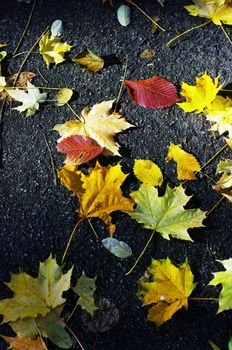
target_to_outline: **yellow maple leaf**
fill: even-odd
[[[119,149],[119,145],[114,139],[115,134],[134,126],[127,122],[120,114],[115,112],[111,112],[112,107],[114,100],[109,101],[104,101],[100,103],[93,106],[90,111],[87,106],[83,109],[82,114],[84,121],[70,120],[63,124],[56,124],[53,129],[60,133],[61,137],[58,141],[60,141],[67,137],[74,135],[79,135],[91,138],[95,140],[100,146],[105,148],[105,153],[112,155],[120,155],[118,151]]]
[[[148,185],[155,186],[161,186],[163,182],[163,176],[159,166],[150,160],[142,160],[140,159],[135,161],[133,169],[135,175],[138,179],[140,181]]]
[[[185,7],[189,12],[192,16],[198,16],[210,19],[212,20],[214,24],[218,25],[222,25],[222,23],[229,25],[232,25],[232,10],[231,1],[229,0],[194,0],[192,1],[196,4],[194,5],[185,6]]]
[[[0,314],[2,314],[4,323],[28,317],[34,318],[39,315],[45,315],[58,306],[64,304],[65,300],[62,296],[63,292],[70,288],[70,281],[72,272],[72,268],[65,274],[62,273],[62,268],[57,264],[55,259],[50,256],[46,261],[40,263],[39,271],[37,279],[24,272],[17,274],[12,274],[10,282],[5,284],[15,293],[12,298],[5,299],[0,301]]]
[[[230,138],[232,138],[232,99],[228,97],[225,98],[221,96],[216,96],[216,97],[209,109],[206,109],[205,113],[207,120],[214,123],[210,130],[214,131],[218,131],[220,135],[224,133],[224,132],[228,132]]]
[[[177,164],[177,178],[180,180],[195,180],[196,178],[194,172],[198,172],[201,168],[200,165],[197,160],[192,154],[185,151],[181,148],[181,146],[170,143],[169,149],[168,152],[166,159],[167,162],[174,160]]]
[[[142,300],[143,304],[142,306],[152,305],[148,312],[147,320],[154,322],[158,325],[160,325],[172,318],[173,314],[183,307],[186,309],[188,308],[188,298],[196,286],[193,282],[194,278],[187,260],[178,268],[168,258],[164,260],[157,260],[153,259],[148,271],[153,281],[149,282],[146,282],[142,280],[139,282],[140,287],[137,293]]]
[[[1,336],[7,343],[11,345],[11,349],[14,350],[42,350],[46,349],[40,337],[39,337],[35,340],[31,340],[31,339],[26,337],[22,338],[16,337],[10,337],[2,335]]]
[[[127,174],[122,173],[120,163],[114,166],[102,167],[98,164],[89,175],[81,174],[81,180],[83,183],[83,193],[77,193],[80,202],[80,206],[77,212],[80,217],[87,218],[91,218],[96,217],[102,219],[108,227],[110,235],[112,236],[115,230],[115,225],[111,223],[110,213],[118,210],[123,211],[133,211],[134,200],[123,197],[120,187],[127,176]]]
[[[232,139],[229,139],[225,138],[227,144],[232,150]]]
[[[74,166],[66,164],[58,171],[58,175],[63,186],[65,186],[68,190],[73,192],[76,193],[81,192],[83,191],[81,179],[81,172],[78,170],[78,166]]]
[[[186,112],[191,112],[195,111],[199,113],[203,111],[206,108],[210,108],[212,103],[216,96],[216,95],[223,85],[218,86],[219,74],[214,80],[205,73],[200,77],[196,79],[196,86],[190,85],[184,82],[182,84],[182,89],[181,94],[186,98],[186,102],[177,103],[178,106],[182,108]]]
[[[62,43],[60,37],[49,37],[49,33],[47,31],[41,38],[39,44],[40,53],[41,53],[44,59],[48,69],[51,63],[53,63],[58,64],[64,61],[64,55],[65,53],[70,51],[72,47],[72,46],[66,43]]]
[[[226,198],[231,202],[232,202],[232,160],[230,159],[226,159],[220,161],[217,167],[217,174],[222,174],[221,177],[213,187],[213,189]]]

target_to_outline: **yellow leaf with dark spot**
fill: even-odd
[[[200,165],[197,160],[192,154],[185,151],[178,145],[171,143],[169,147],[168,153],[166,159],[167,162],[174,160],[177,164],[177,178],[180,180],[195,180],[196,178],[194,172],[198,172],[201,168]]]
[[[172,318],[173,314],[183,307],[186,309],[188,308],[188,298],[196,286],[193,282],[194,278],[187,260],[178,268],[168,258],[164,260],[157,260],[153,259],[148,271],[152,279],[152,282],[146,282],[142,280],[139,282],[140,287],[137,293],[142,300],[144,306],[151,305],[149,310],[147,319],[160,325]]]
[[[91,72],[95,73],[99,71],[103,68],[104,64],[104,60],[100,57],[98,56],[90,50],[88,49],[85,50],[77,55],[76,58],[73,59],[74,62],[80,65],[80,67],[84,68]]]

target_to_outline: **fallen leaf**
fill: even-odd
[[[230,148],[231,150],[232,148],[232,139],[226,139],[225,137],[226,142]]]
[[[104,66],[104,60],[100,57],[98,56],[90,50],[88,49],[85,50],[77,55],[76,58],[72,59],[75,63],[79,64],[81,68],[84,68],[91,72],[95,73],[100,71]]]
[[[94,299],[94,293],[96,289],[96,284],[95,286],[96,281],[96,277],[92,278],[88,278],[85,274],[84,271],[81,276],[78,280],[75,286],[75,287],[72,288],[73,290],[79,297],[77,304],[78,305],[80,305],[82,309],[86,310],[90,315],[93,315],[94,311],[97,310]]]
[[[156,76],[149,79],[139,80],[125,80],[124,82],[127,89],[129,95],[135,102],[141,106],[152,109],[168,107],[176,103],[179,99],[177,94],[177,90],[175,85],[163,78]]]
[[[7,53],[6,51],[1,51],[0,54],[0,76],[2,76],[1,65],[1,61],[6,57]],[[0,47],[2,47],[1,45]]]
[[[18,88],[6,91],[8,92],[8,93],[15,101],[22,102],[22,105],[19,106],[12,109],[18,110],[19,112],[23,112],[27,110],[26,116],[31,116],[35,114],[36,110],[40,109],[39,108],[39,104],[45,102],[47,97],[47,93],[43,93],[41,94],[38,88],[37,88],[32,84],[28,81],[27,84],[27,92]]]
[[[155,53],[156,54],[154,50],[150,49],[147,49],[143,51],[140,53],[140,58],[142,59],[151,58],[155,57]]]
[[[106,249],[112,254],[119,258],[123,259],[128,257],[132,255],[132,251],[130,247],[127,243],[123,242],[111,237],[109,237],[102,240],[102,244],[104,247]]]
[[[213,102],[209,109],[208,109],[204,112],[206,116],[207,120],[208,120],[214,124],[210,129],[210,130],[214,131],[218,131],[220,135],[226,132],[228,132],[229,136],[229,138],[232,138],[232,99],[227,97],[228,98],[225,98],[221,96],[216,96],[216,97]]]
[[[41,38],[39,42],[39,49],[47,66],[48,69],[51,63],[57,64],[61,63],[65,60],[64,57],[65,53],[70,51],[72,47],[72,46],[66,43],[67,42],[63,43],[61,42],[61,38],[58,36],[52,37],[54,36],[49,37],[49,32],[47,31]]]
[[[162,237],[169,240],[171,235],[174,238],[188,240],[192,241],[187,231],[190,228],[199,227],[203,227],[202,221],[206,218],[206,213],[198,209],[184,209],[184,206],[187,204],[191,197],[185,195],[185,191],[181,185],[173,189],[171,189],[168,185],[165,193],[163,197],[159,197],[157,188],[142,183],[138,191],[131,193],[130,195],[135,201],[137,205],[134,211],[127,213],[139,223],[143,224],[145,228],[153,230],[160,233]]]
[[[71,98],[73,94],[73,91],[71,89],[67,88],[61,88],[63,89],[59,90],[58,94],[56,96],[56,105],[58,106],[62,106],[66,104]]]
[[[60,20],[56,20],[52,23],[51,28],[51,38],[58,37],[62,35],[63,28],[62,27],[62,21]]]
[[[222,312],[223,311],[232,309],[232,291],[231,287],[232,283],[232,258],[225,260],[218,260],[223,266],[226,270],[227,271],[222,271],[213,273],[214,277],[210,282],[209,285],[217,286],[218,284],[222,284],[222,289],[220,293],[218,301],[219,303],[218,313]]]
[[[161,186],[163,182],[163,176],[159,166],[150,160],[144,160],[138,159],[140,160],[135,160],[133,171],[138,180],[148,185],[155,186]]]
[[[217,174],[219,174],[223,173],[221,177],[213,187],[213,189],[226,198],[231,202],[232,202],[232,160],[228,159],[224,160],[221,160],[218,165],[216,170]]]
[[[5,80],[5,87],[7,88],[12,87],[14,86],[15,88],[22,87],[22,88],[27,87],[27,83],[32,81],[32,80],[36,75],[35,73],[31,72],[21,72],[20,74],[16,73],[6,77]],[[8,94],[8,93],[7,89],[1,92],[0,93],[0,99],[6,99],[10,102],[15,100]],[[1,83],[0,81],[0,85],[2,85]],[[17,77],[17,82],[16,80]]]
[[[110,213],[118,210],[130,212],[133,208],[134,203],[132,199],[126,198],[124,197],[120,188],[127,175],[122,172],[120,164],[113,166],[109,166],[106,168],[101,166],[97,163],[95,167],[89,175],[81,174],[81,180],[83,184],[84,193],[77,193],[80,202],[80,206],[77,212],[80,217],[87,218],[92,218],[94,217],[102,219],[108,227],[110,236],[112,236],[115,231],[115,225],[111,223]]]
[[[12,298],[0,300],[0,312],[3,316],[3,323],[5,323],[28,317],[34,318],[39,315],[45,315],[58,306],[64,304],[65,300],[62,296],[63,292],[70,288],[70,280],[72,272],[72,268],[65,274],[63,274],[62,269],[51,256],[48,259],[41,263],[40,262],[38,277],[34,278],[26,273],[22,272],[18,274],[12,274],[10,283],[4,283],[12,290],[14,294]]]
[[[63,186],[65,186],[68,190],[73,192],[76,193],[83,192],[82,184],[83,186],[83,184],[81,180],[81,172],[79,171],[77,166],[74,166],[66,164],[58,171],[58,175]]]
[[[194,278],[187,260],[178,268],[168,258],[164,260],[157,260],[153,259],[148,271],[151,276],[152,280],[151,282],[140,281],[140,287],[137,294],[142,300],[144,306],[151,305],[148,312],[148,320],[156,323],[158,326],[171,319],[174,313],[175,313],[183,307],[186,309],[188,308],[188,298],[196,286],[193,282]]]
[[[114,100],[109,101],[104,101],[100,103],[93,106],[90,111],[87,107],[82,110],[82,115],[84,119],[84,123],[76,120],[70,120],[63,124],[56,124],[52,130],[58,131],[61,137],[58,141],[59,142],[65,138],[74,135],[78,135],[91,138],[97,142],[99,146],[106,149],[103,153],[110,155],[120,155],[118,151],[119,149],[119,144],[114,141],[114,136],[118,133],[127,129],[134,126],[127,122],[120,114],[115,112],[111,112]]]
[[[43,343],[40,337],[39,336],[36,340],[32,340],[29,338],[10,337],[2,335],[1,335],[0,336],[9,344],[10,344],[12,350],[44,350],[45,348]]]
[[[129,6],[125,5],[120,5],[117,11],[117,17],[118,21],[121,25],[126,27],[130,24],[131,20],[131,11]]]
[[[67,154],[67,156],[65,162],[67,164],[74,165],[78,165],[89,162],[91,160],[95,158],[101,153],[103,152],[103,148],[99,146],[96,142],[89,138],[83,136],[77,135],[72,135],[74,136],[67,137],[57,144],[57,149],[59,152]]]
[[[214,24],[218,25],[222,25],[222,23],[229,25],[232,25],[232,10],[231,1],[229,0],[193,0],[193,1],[195,5],[184,6],[192,16],[198,16],[210,19],[212,20]]]
[[[205,73],[200,77],[196,79],[196,86],[190,85],[182,81],[182,89],[181,94],[186,98],[186,102],[176,103],[181,108],[186,112],[196,112],[200,113],[206,108],[210,109],[211,105],[215,98],[218,91],[222,88],[223,84],[218,87],[219,75],[214,80]]]
[[[201,169],[199,162],[197,160],[192,154],[185,151],[181,148],[181,146],[170,143],[169,149],[167,154],[166,161],[169,162],[173,159],[177,164],[177,176],[178,180],[195,180],[196,178],[194,172],[199,172]]]

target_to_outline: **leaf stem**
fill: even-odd
[[[135,7],[144,15],[154,24],[164,32],[166,32],[166,30],[162,27],[151,17],[144,11],[135,3],[133,2],[135,1],[130,0],[126,0],[126,2],[127,2],[134,6]]]
[[[49,152],[51,162],[53,175],[53,183],[56,187],[57,185],[57,179],[56,168],[55,166],[53,157],[50,146],[49,146],[46,136],[44,135],[45,142]]]
[[[28,29],[31,22],[31,21],[33,14],[34,10],[37,0],[34,0],[31,10],[30,14],[28,18],[27,22],[21,37],[13,53],[13,58],[15,58],[15,56],[26,34]]]
[[[79,305],[78,302],[79,299],[78,299],[73,309],[67,319],[66,322],[68,322],[71,318],[76,310],[77,306]]]
[[[188,298],[189,300],[198,301],[217,301],[220,299],[216,298],[205,298],[201,297],[197,298],[198,297],[194,298]]]
[[[88,222],[92,230],[92,231],[97,239],[99,239],[99,237],[93,225],[92,224],[90,219],[88,219]]]
[[[140,260],[144,254],[148,246],[153,238],[154,235],[156,231],[154,230],[151,235],[143,249],[139,256],[136,260],[134,264],[130,270],[125,274],[127,276],[132,273],[135,268]]]
[[[188,29],[189,30],[187,30],[171,39],[167,44],[167,46],[171,45],[174,41],[186,34],[187,34],[192,31],[196,29],[200,28],[206,25],[212,21],[210,20],[201,24]]]
[[[115,112],[116,112],[120,98],[121,98],[122,91],[124,86],[124,82],[126,77],[127,71],[128,59],[128,55],[126,55],[125,67],[123,76],[121,80],[120,79],[121,83],[117,99],[116,100],[114,111]]]
[[[74,235],[78,226],[84,219],[83,216],[76,224],[74,227],[72,232],[70,236],[67,244],[63,255],[62,258],[61,263],[63,264],[69,248],[72,241]]]
[[[206,212],[206,217],[208,217],[211,212],[215,210],[218,206],[218,205],[226,198],[222,196],[216,203],[215,205],[214,203],[214,206]]]
[[[229,41],[231,45],[232,43],[232,41],[225,29],[221,23],[221,28],[224,34]]]
[[[75,111],[72,107],[67,101],[66,104],[71,111],[74,115],[76,118],[77,119],[81,122],[83,122],[81,119],[81,118]],[[83,117],[82,117],[83,119],[85,118]]]
[[[41,332],[35,319],[34,320],[35,324],[40,338],[45,350],[49,350],[48,349],[46,345],[43,340],[41,333]]]
[[[202,166],[200,171],[203,169],[217,157],[228,145],[227,142],[223,147],[218,150],[206,163]]]
[[[81,350],[85,350],[85,349],[82,345],[80,341],[70,327],[65,323],[65,326],[68,330],[73,336],[77,342],[81,349]]]

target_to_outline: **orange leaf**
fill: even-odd
[[[10,337],[2,335],[1,336],[7,343],[11,345],[11,349],[14,350],[44,350],[45,348],[43,343],[40,337],[39,337],[35,340],[31,340],[31,339],[26,337],[22,338],[16,337]]]

